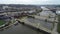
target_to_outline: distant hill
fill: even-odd
[[[30,5],[18,4],[0,4],[0,7],[5,6],[17,7],[17,8],[22,7],[30,7],[28,8],[35,7],[45,6],[50,7],[60,7],[60,5]]]
[[[0,7],[5,6],[15,7],[19,8],[20,7],[30,7],[28,8],[33,7],[37,7],[34,5],[28,5],[16,4],[0,4]]]

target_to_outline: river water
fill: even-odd
[[[2,31],[0,31],[0,34],[44,34],[42,32],[38,31],[35,30],[27,26],[20,24],[16,25],[17,26],[14,25],[12,26],[8,29],[6,29]]]

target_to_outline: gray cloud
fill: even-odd
[[[0,4],[40,4],[38,5],[43,4],[60,4],[60,0],[0,0]]]

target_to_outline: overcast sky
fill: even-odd
[[[39,5],[43,4],[41,5],[48,4],[60,4],[60,0],[0,0],[0,4],[30,4]]]

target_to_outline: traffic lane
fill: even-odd
[[[53,24],[49,22],[46,22],[42,20],[30,18],[27,18],[28,21],[32,23],[40,23],[42,26],[51,30],[53,28]]]

